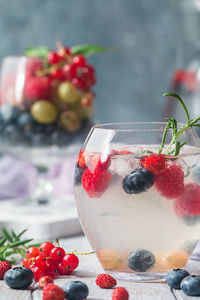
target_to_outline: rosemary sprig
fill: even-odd
[[[162,95],[165,96],[163,97],[169,96],[177,99],[181,104],[186,114],[187,118],[187,123],[183,125],[179,128],[177,126],[177,121],[173,118],[167,118],[168,121],[164,129],[163,135],[160,148],[159,149],[158,154],[161,154],[164,148],[167,135],[170,129],[172,133],[172,136],[171,141],[164,151],[164,154],[169,155],[176,156],[179,154],[181,147],[182,147],[187,143],[185,142],[181,144],[179,140],[179,138],[183,133],[185,130],[189,129],[194,126],[199,127],[200,127],[200,124],[196,123],[200,121],[200,116],[194,119],[190,119],[190,116],[186,106],[180,96],[174,93],[166,93]],[[171,148],[173,145],[175,149],[171,150]]]
[[[19,251],[25,253],[26,249],[32,245],[28,244],[34,239],[24,239],[26,240],[21,239],[23,235],[27,230],[28,229],[26,229],[22,231],[18,234],[17,235],[13,229],[12,229],[10,233],[6,228],[2,228],[2,235],[0,238],[0,261],[5,261],[5,260],[11,263],[12,265],[16,261],[13,255],[19,253]]]

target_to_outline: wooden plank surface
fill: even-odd
[[[65,282],[72,280],[79,280],[84,282],[88,285],[89,289],[89,293],[88,300],[107,300],[112,299],[112,289],[102,289],[95,285],[95,281],[97,274],[104,272],[94,253],[90,255],[85,255],[79,256],[80,264],[77,270],[72,275],[64,276],[60,276],[56,278],[55,283],[62,287]],[[145,283],[127,282],[118,280],[118,286],[126,287],[130,294],[129,300],[193,300],[200,299],[199,297],[189,297],[185,295],[180,291],[175,291],[172,293],[169,288],[165,283]],[[0,281],[0,300],[42,300],[42,291],[37,287],[37,283],[32,289],[22,291],[14,290],[8,288],[3,281]],[[76,250],[79,252],[86,252],[92,250],[89,244],[84,236],[78,236],[76,237],[68,238],[60,241],[61,246],[65,248],[66,252],[70,252]]]

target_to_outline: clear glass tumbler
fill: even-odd
[[[168,132],[162,155],[157,155],[161,142],[165,123],[120,123],[93,126],[80,152],[75,170],[74,183],[74,191],[79,215],[83,228],[88,239],[105,271],[120,279],[142,281],[162,280],[170,269],[184,267],[199,238],[200,222],[200,149],[199,138],[193,129],[187,130],[182,134],[180,142],[188,143],[182,147],[178,156],[172,156],[165,153],[170,140],[171,131]]]

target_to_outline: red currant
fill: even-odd
[[[65,255],[65,250],[63,248],[59,247],[56,247],[52,249],[50,253],[50,257],[52,258],[53,262],[57,264],[60,263]]]
[[[64,79],[63,69],[62,71],[62,69],[61,69],[56,68],[52,69],[50,73],[53,78],[56,79],[60,80]]]
[[[58,50],[58,54],[60,57],[64,57],[66,55],[71,55],[70,49],[67,47],[62,47]]]
[[[94,74],[94,70],[93,66],[89,65],[88,65],[82,68],[82,74],[84,78],[89,78],[93,76]]]
[[[32,269],[31,267],[32,273],[33,271],[35,281],[39,281],[39,279],[45,275],[45,270],[42,268],[37,267],[33,267]]]
[[[82,55],[77,55],[75,56],[74,56],[73,60],[74,64],[75,64],[80,67],[84,67],[86,64],[86,60],[84,56]]]
[[[71,64],[68,64],[64,65],[62,70],[64,75],[65,75],[67,79],[70,79],[76,76],[77,66],[75,64],[69,65]]]
[[[62,265],[67,269],[70,271],[71,271],[75,270],[78,266],[79,264],[79,260],[77,256],[73,254],[68,254],[66,255],[65,255],[62,261]]]
[[[46,275],[51,276],[52,278],[56,276],[57,270],[55,264],[51,261],[53,260],[49,259],[47,261],[46,259],[45,274]]]
[[[39,251],[37,247],[29,247],[26,251],[26,257],[29,258],[36,257],[39,253]]]
[[[50,64],[56,64],[60,62],[61,60],[61,59],[57,52],[52,51],[48,53],[47,58],[47,59]]]
[[[77,77],[73,77],[75,78],[72,78],[72,84],[76,87],[84,91],[88,88],[87,87],[84,81],[84,80],[81,79]]]
[[[35,260],[35,264],[38,268],[39,267],[45,268],[46,264],[46,258],[43,256],[40,255],[36,257]]]
[[[29,268],[29,259],[27,258],[23,258],[22,263],[25,268]]]
[[[61,262],[60,264],[58,264],[56,268],[58,273],[61,275],[68,275],[72,273],[73,272],[64,266],[63,265]]]
[[[55,247],[52,243],[48,242],[45,242],[43,243],[38,247],[39,251],[39,255],[46,257],[49,257],[50,253],[51,250]]]

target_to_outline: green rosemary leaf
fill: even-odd
[[[5,243],[7,240],[7,238],[5,237],[1,239],[0,242],[0,247],[2,247]]]
[[[7,239],[9,242],[13,243],[13,238],[12,237],[5,228],[2,228],[2,231],[4,235]]]
[[[9,244],[9,248],[12,248],[27,244],[28,243],[32,241],[34,239],[26,239],[28,240],[21,241],[17,241],[11,244]]]
[[[17,236],[13,229],[12,228],[11,233],[14,239],[15,237],[15,240]]]
[[[163,95],[164,97],[169,96],[170,97],[174,97],[179,100],[179,101],[182,105],[184,109],[187,116],[188,124],[190,122],[190,118],[189,113],[183,101],[180,97],[180,96],[175,93],[164,93]]]
[[[26,232],[27,232],[27,229],[25,229],[19,233],[16,237],[16,240],[19,240],[22,235]]]

